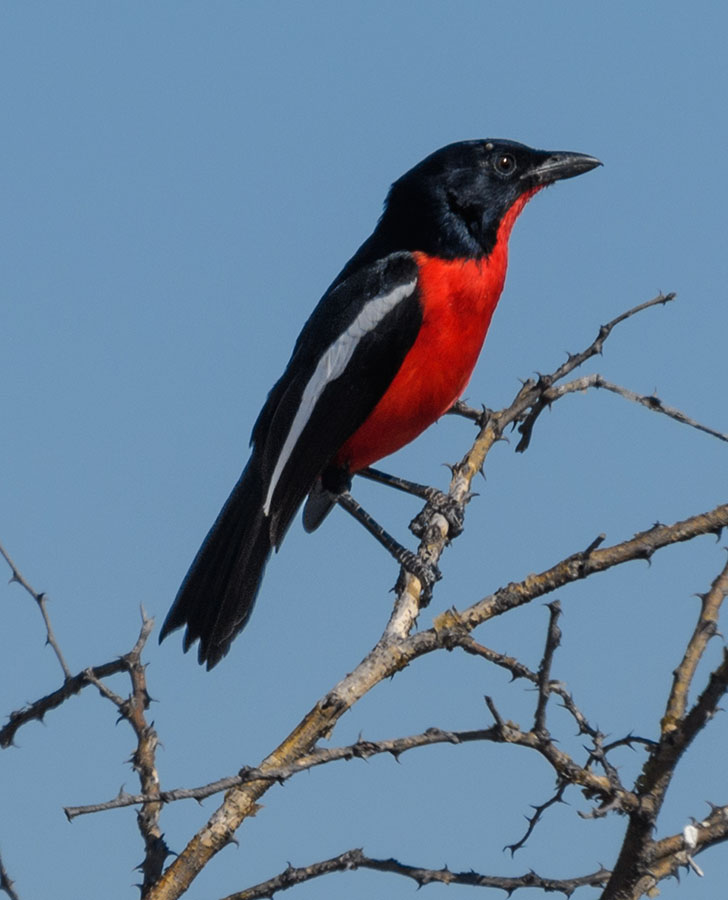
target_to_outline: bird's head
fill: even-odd
[[[378,229],[381,235],[400,245],[391,249],[419,250],[447,258],[487,256],[495,246],[501,226],[510,212],[510,224],[530,196],[538,190],[558,180],[574,177],[602,164],[597,158],[580,153],[536,150],[511,140],[486,139],[454,143],[436,151],[406,173],[392,185]]]

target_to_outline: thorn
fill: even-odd
[[[583,556],[588,556],[591,552],[599,547],[603,543],[606,538],[606,533],[600,533],[588,546],[582,553]]]

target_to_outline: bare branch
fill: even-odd
[[[449,611],[436,618],[433,629],[414,634],[405,644],[416,644],[417,655],[431,650],[435,644],[457,643],[459,633],[467,632],[496,616],[546,595],[567,584],[586,578],[591,575],[634,560],[649,560],[657,550],[707,534],[719,535],[724,527],[728,526],[728,503],[669,525],[657,524],[627,540],[609,547],[573,554],[541,573],[530,575],[521,582],[513,582],[462,611]]]
[[[728,566],[725,566],[703,598],[697,626],[690,638],[683,659],[675,672],[659,740],[644,765],[636,786],[640,805],[629,814],[629,823],[615,867],[601,900],[620,900],[640,897],[645,890],[644,873],[651,867],[655,852],[653,830],[667,790],[673,778],[677,764],[694,739],[716,713],[720,700],[728,690],[728,648],[723,647],[723,660],[711,674],[704,689],[689,712],[685,714],[688,690],[698,662],[710,637],[714,634],[717,612],[725,596],[728,585]],[[676,856],[665,871],[674,871]]]
[[[539,395],[534,403],[528,404],[532,410],[523,420],[518,429],[522,436],[516,448],[516,452],[525,452],[530,442],[534,424],[541,412],[553,402],[554,397],[549,398],[548,391],[552,386],[589,359],[601,353],[606,340],[617,325],[640,312],[657,305],[664,305],[676,298],[675,292],[666,295],[660,294],[651,300],[636,306],[601,326],[595,340],[584,350],[579,353],[570,355],[565,363],[548,376],[541,376],[537,383],[527,382],[522,390],[536,388],[540,389]]]
[[[422,733],[394,739],[375,741],[360,740],[351,745],[334,748],[316,748],[310,753],[300,757],[290,765],[264,771],[257,768],[245,767],[238,775],[227,777],[197,788],[162,791],[154,795],[123,793],[107,802],[81,807],[67,807],[65,811],[68,818],[72,819],[77,816],[155,801],[166,803],[187,799],[201,800],[225,790],[263,779],[273,783],[282,783],[297,774],[315,767],[340,760],[367,759],[376,755],[387,753],[397,759],[401,754],[413,749],[443,743],[464,744],[476,741],[501,741],[500,736],[495,728],[466,731],[448,731],[433,727]]]
[[[14,887],[14,883],[7,871],[1,856],[0,857],[0,891],[6,893],[10,900],[21,900]]]
[[[78,694],[91,683],[88,678],[87,673],[91,671],[96,679],[101,679],[125,671],[125,664],[122,658],[83,671],[65,681],[62,687],[27,706],[19,710],[11,712],[7,724],[0,729],[0,748],[4,749],[13,745],[18,730],[24,725],[33,720],[42,721],[47,712],[57,708],[69,698]]]
[[[689,865],[689,856],[696,855],[728,839],[728,806],[713,806],[710,815],[701,821],[693,820],[692,846],[686,846],[685,831],[655,842],[654,849],[654,858],[650,865],[649,877],[654,878],[654,884],[667,877],[676,874],[680,867]],[[647,890],[652,887],[648,883]]]
[[[480,644],[468,633],[457,636],[457,645],[467,653],[481,657],[511,672],[513,680],[521,678],[527,679],[535,685],[539,684],[539,676],[522,663],[514,658],[496,652]],[[571,694],[562,682],[552,680],[545,685],[545,689],[551,694],[555,694],[561,699],[563,707],[570,713],[577,723],[579,732],[593,736],[597,734],[597,729],[590,725],[585,716],[577,706]]]
[[[84,670],[84,674],[90,684],[97,688],[102,697],[108,700],[117,707],[124,718],[124,709],[126,701],[119,695],[114,692],[99,679],[96,676],[92,668]]]
[[[728,564],[702,600],[700,618],[675,675],[658,743],[629,735],[606,745],[604,735],[591,725],[564,686],[550,676],[560,637],[558,600],[549,604],[550,618],[544,653],[537,672],[472,640],[472,630],[489,619],[553,592],[557,588],[634,559],[649,560],[656,550],[709,533],[718,535],[728,523],[728,504],[671,525],[657,525],[618,544],[602,548],[604,535],[545,571],[499,589],[462,612],[452,610],[436,618],[433,627],[416,633],[417,615],[427,601],[422,583],[410,574],[402,577],[390,619],[378,643],[356,669],[339,682],[257,768],[245,767],[237,775],[197,788],[162,792],[155,764],[158,736],[145,715],[150,703],[141,655],[153,623],[143,615],[142,631],[134,648],[115,664],[87,669],[73,678],[54,639],[43,595],[32,590],[0,545],[0,550],[17,580],[35,599],[43,615],[49,639],[64,671],[64,688],[15,714],[0,732],[0,745],[8,746],[23,722],[38,718],[91,683],[132,726],[137,741],[132,760],[142,791],[135,796],[124,792],[107,803],[66,809],[68,817],[137,804],[138,827],[145,843],[143,898],[159,900],[180,897],[211,858],[231,841],[244,819],[259,810],[258,801],[272,785],[297,773],[339,759],[365,759],[384,752],[395,756],[421,746],[487,741],[510,743],[536,751],[549,763],[556,777],[556,791],[545,803],[534,806],[524,836],[509,847],[512,853],[524,845],[547,810],[563,800],[567,786],[580,786],[585,796],[601,804],[588,815],[595,817],[613,810],[629,816],[628,832],[614,874],[604,869],[581,878],[553,880],[531,873],[513,878],[413,867],[391,859],[371,859],[357,849],[303,868],[290,867],[271,880],[230,896],[227,900],[253,900],[336,870],[365,868],[407,876],[420,886],[434,882],[499,888],[509,893],[528,886],[570,895],[578,886],[609,884],[603,897],[623,897],[647,871],[656,881],[685,864],[696,866],[691,855],[727,837],[728,808],[715,808],[709,818],[695,826],[697,837],[674,836],[655,843],[653,827],[677,761],[715,713],[728,685],[728,651],[689,712],[686,699],[698,664],[710,638],[716,633],[718,609],[728,590]],[[329,737],[340,716],[377,684],[427,653],[459,647],[509,670],[513,678],[525,678],[538,689],[532,728],[526,731],[500,714],[491,698],[485,698],[495,723],[489,728],[470,731],[445,731],[434,727],[420,734],[383,741],[359,741],[346,747],[324,748],[318,742]],[[726,441],[728,436],[698,423],[654,397],[642,396],[594,375],[559,383],[589,358],[599,354],[615,326],[638,312],[674,299],[671,293],[639,305],[602,326],[592,344],[547,375],[525,381],[510,406],[496,412],[456,403],[452,411],[478,422],[477,440],[454,470],[447,496],[434,489],[413,530],[420,539],[418,559],[434,568],[447,544],[458,532],[476,473],[482,470],[488,452],[512,425],[522,432],[517,450],[526,450],[540,412],[565,395],[590,388],[603,388]],[[222,803],[167,870],[162,871],[169,852],[158,824],[163,804],[185,798],[201,799],[224,789],[227,793]],[[547,729],[548,701],[555,693],[591,743],[583,766],[559,747]],[[612,749],[638,742],[652,750],[634,791],[624,787],[607,755]],[[119,671],[129,672],[132,690],[127,698],[115,693],[102,679]],[[7,891],[2,869],[0,888]]]
[[[533,806],[534,814],[527,818],[528,825],[524,834],[517,842],[505,846],[503,849],[509,851],[512,856],[524,846],[546,811],[555,804],[564,802],[563,795],[568,785],[566,781],[560,781],[557,790],[553,796],[543,804]]]
[[[675,729],[685,713],[688,693],[698,664],[711,638],[717,634],[719,610],[728,592],[728,561],[725,566],[719,576],[714,580],[708,593],[700,596],[701,608],[697,623],[682,660],[674,673],[673,684],[662,725],[662,732],[665,734]]]
[[[546,708],[551,693],[550,680],[550,675],[553,656],[561,640],[561,632],[558,626],[558,619],[561,613],[561,607],[559,601],[554,601],[548,604],[550,618],[545,651],[538,672],[538,701],[534,719],[533,732],[547,734],[546,721]]]
[[[34,590],[19,570],[1,543],[0,544],[0,553],[10,567],[12,574],[11,581],[19,584],[27,591],[37,604],[43,618],[46,629],[46,643],[51,646],[63,671],[65,680],[73,678],[54,635],[47,609],[47,597],[45,593],[39,593]]]
[[[411,633],[422,603],[422,586],[417,578],[408,574],[399,587],[391,619],[379,642],[359,665],[314,706],[294,730],[259,766],[262,777],[229,790],[222,804],[168,868],[149,896],[157,900],[178,899],[209,860],[231,841],[244,819],[258,811],[258,801],[272,784],[267,775],[312,752],[318,740],[330,734],[340,716],[375,685],[411,663],[415,658],[440,648],[456,646],[458,638],[494,616],[553,591],[560,586],[633,559],[649,559],[657,549],[707,533],[718,533],[728,522],[728,504],[708,512],[669,526],[656,526],[630,540],[608,548],[595,547],[572,555],[546,572],[509,585],[463,612],[441,615],[427,632]],[[600,352],[604,341],[618,323],[652,305],[669,302],[673,295],[660,296],[625,313],[601,328],[596,340],[581,354],[570,358],[551,375],[524,383],[510,407],[485,417],[472,448],[454,469],[448,495],[462,511],[470,495],[472,480],[481,469],[492,446],[501,439],[507,426],[520,422],[542,402],[545,391],[588,358]],[[577,766],[551,742],[538,741],[534,736],[520,732],[516,738],[525,745],[531,744],[547,758],[558,774],[625,810],[634,810],[634,796],[625,791],[615,799],[610,779]],[[435,566],[450,538],[448,520],[429,502],[420,521],[422,539],[417,553],[424,563]]]
[[[654,394],[650,395],[642,395],[604,379],[600,374],[594,373],[573,380],[564,384],[552,387],[544,392],[544,398],[550,403],[569,393],[582,392],[592,388],[599,388],[607,390],[632,402],[637,403],[654,412],[661,413],[676,421],[708,434],[728,443],[728,435],[696,421],[678,409],[665,404],[661,399]]]
[[[671,525],[658,525],[621,544],[574,554],[540,575],[531,575],[519,583],[512,583],[461,612],[444,613],[436,619],[434,627],[399,640],[381,640],[364,660],[323,698],[280,745],[259,765],[260,777],[229,791],[224,802],[164,873],[149,895],[159,900],[179,897],[208,860],[232,840],[235,831],[246,818],[258,811],[258,801],[269,788],[272,780],[268,776],[312,751],[317,741],[330,733],[340,716],[375,685],[404,668],[416,658],[439,648],[456,646],[463,635],[488,619],[546,594],[566,584],[635,559],[649,559],[658,549],[708,533],[716,534],[728,524],[727,504]],[[552,743],[542,744],[534,736],[519,732],[514,741],[524,746],[532,746],[545,756],[558,774],[606,799],[615,796],[609,779],[578,766]],[[465,490],[478,470],[479,438],[473,450],[454,476],[452,491]],[[631,810],[638,805],[635,796],[625,791],[616,798],[620,810]],[[414,586],[408,616],[417,604]]]
[[[136,736],[137,745],[132,756],[132,765],[139,778],[145,802],[137,813],[137,824],[145,845],[145,858],[138,868],[144,874],[141,895],[143,899],[160,877],[166,859],[170,854],[159,825],[159,819],[163,803],[159,799],[160,790],[155,758],[158,744],[158,736],[153,726],[146,721],[145,712],[151,702],[147,691],[145,666],[141,659],[141,654],[154,624],[154,619],[148,618],[142,608],[142,627],[135,646],[121,659],[130,677],[132,689],[130,696],[124,699],[112,691],[98,679],[92,671],[87,670],[86,675],[89,681],[95,685],[103,697],[110,700],[118,710],[122,718],[129,722]],[[66,810],[69,820],[74,817]]]
[[[486,876],[475,872],[452,872],[447,867],[440,869],[429,869],[403,864],[394,859],[376,859],[367,857],[361,849],[353,849],[332,858],[304,867],[295,868],[290,865],[279,875],[255,886],[227,896],[224,900],[255,900],[272,897],[275,892],[285,890],[312,879],[335,872],[356,870],[362,868],[403,876],[414,880],[419,887],[434,883],[463,885],[468,886],[500,889],[510,894],[519,889],[535,888],[550,892],[560,892],[568,897],[579,887],[588,886],[601,887],[607,880],[610,873],[603,868],[591,874],[570,879],[548,879],[531,872],[515,877]]]

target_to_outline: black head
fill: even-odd
[[[357,254],[368,256],[398,250],[421,251],[446,258],[479,257],[489,254],[495,245],[499,226],[507,212],[521,197],[558,180],[572,177],[602,165],[597,158],[578,153],[535,150],[517,142],[505,140],[488,139],[454,143],[436,151],[410,170],[393,184],[387,199],[384,212],[374,233]]]

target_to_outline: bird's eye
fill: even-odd
[[[515,158],[510,154],[499,154],[495,159],[494,166],[499,175],[506,176],[511,175],[515,170],[517,166]]]

